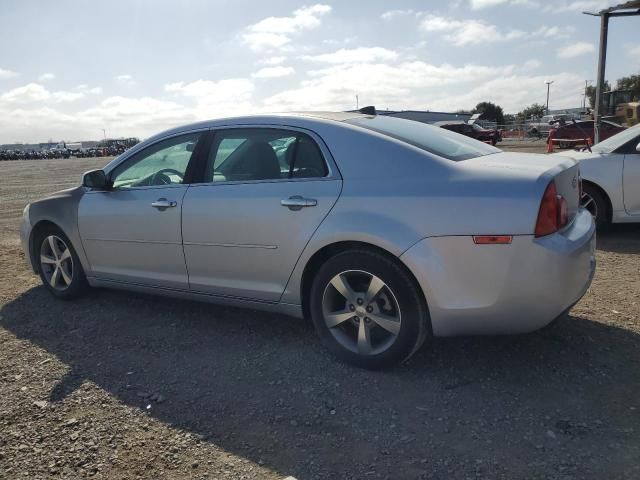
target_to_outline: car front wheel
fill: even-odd
[[[318,271],[311,289],[311,312],[314,325],[324,345],[338,357],[344,361],[364,368],[379,369],[403,362],[419,349],[429,332],[429,316],[424,300],[410,274],[395,261],[377,252],[359,249],[342,252],[329,259]]]
[[[71,243],[65,234],[57,228],[51,226],[41,233],[36,240],[36,252],[39,265],[39,273],[44,286],[55,296],[62,299],[72,299],[82,294],[89,287],[80,261]]]

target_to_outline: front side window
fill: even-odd
[[[139,152],[116,168],[111,176],[114,188],[125,188],[179,184],[183,183],[186,171],[196,145],[202,133],[194,133],[175,137],[157,143]]]
[[[317,178],[324,177],[329,173],[318,145],[306,134],[279,129],[263,128],[221,130],[216,132],[205,170],[204,182],[274,180],[297,178]]]

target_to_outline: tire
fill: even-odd
[[[609,223],[608,203],[599,189],[591,185],[583,185],[583,192],[580,204],[589,211],[593,216],[597,227],[601,229],[607,227]]]
[[[389,367],[405,361],[417,351],[432,331],[427,307],[415,281],[397,262],[382,254],[367,249],[352,249],[337,254],[329,259],[320,268],[313,281],[310,294],[310,308],[313,324],[324,346],[342,361],[367,369],[379,369]],[[375,285],[376,294],[369,297],[366,290]],[[347,296],[340,292],[346,289]]]
[[[34,243],[34,255],[39,264],[38,271],[43,284],[52,295],[63,300],[69,300],[79,297],[87,291],[89,286],[83,269],[74,247],[63,231],[54,226],[50,226],[38,233]]]

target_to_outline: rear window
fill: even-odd
[[[420,122],[378,115],[374,117],[360,117],[347,120],[345,122],[388,136],[449,160],[459,161],[501,152],[499,149],[463,135]]]

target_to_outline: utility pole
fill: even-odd
[[[356,110],[359,110],[359,98],[357,94],[355,95],[356,101]]]
[[[546,109],[546,113],[548,116],[549,112],[549,101],[550,89],[550,85],[555,82],[551,80],[546,80],[545,83],[547,86],[547,90]]]
[[[104,139],[106,143],[107,138],[106,137],[106,130],[103,128],[102,128]]]

